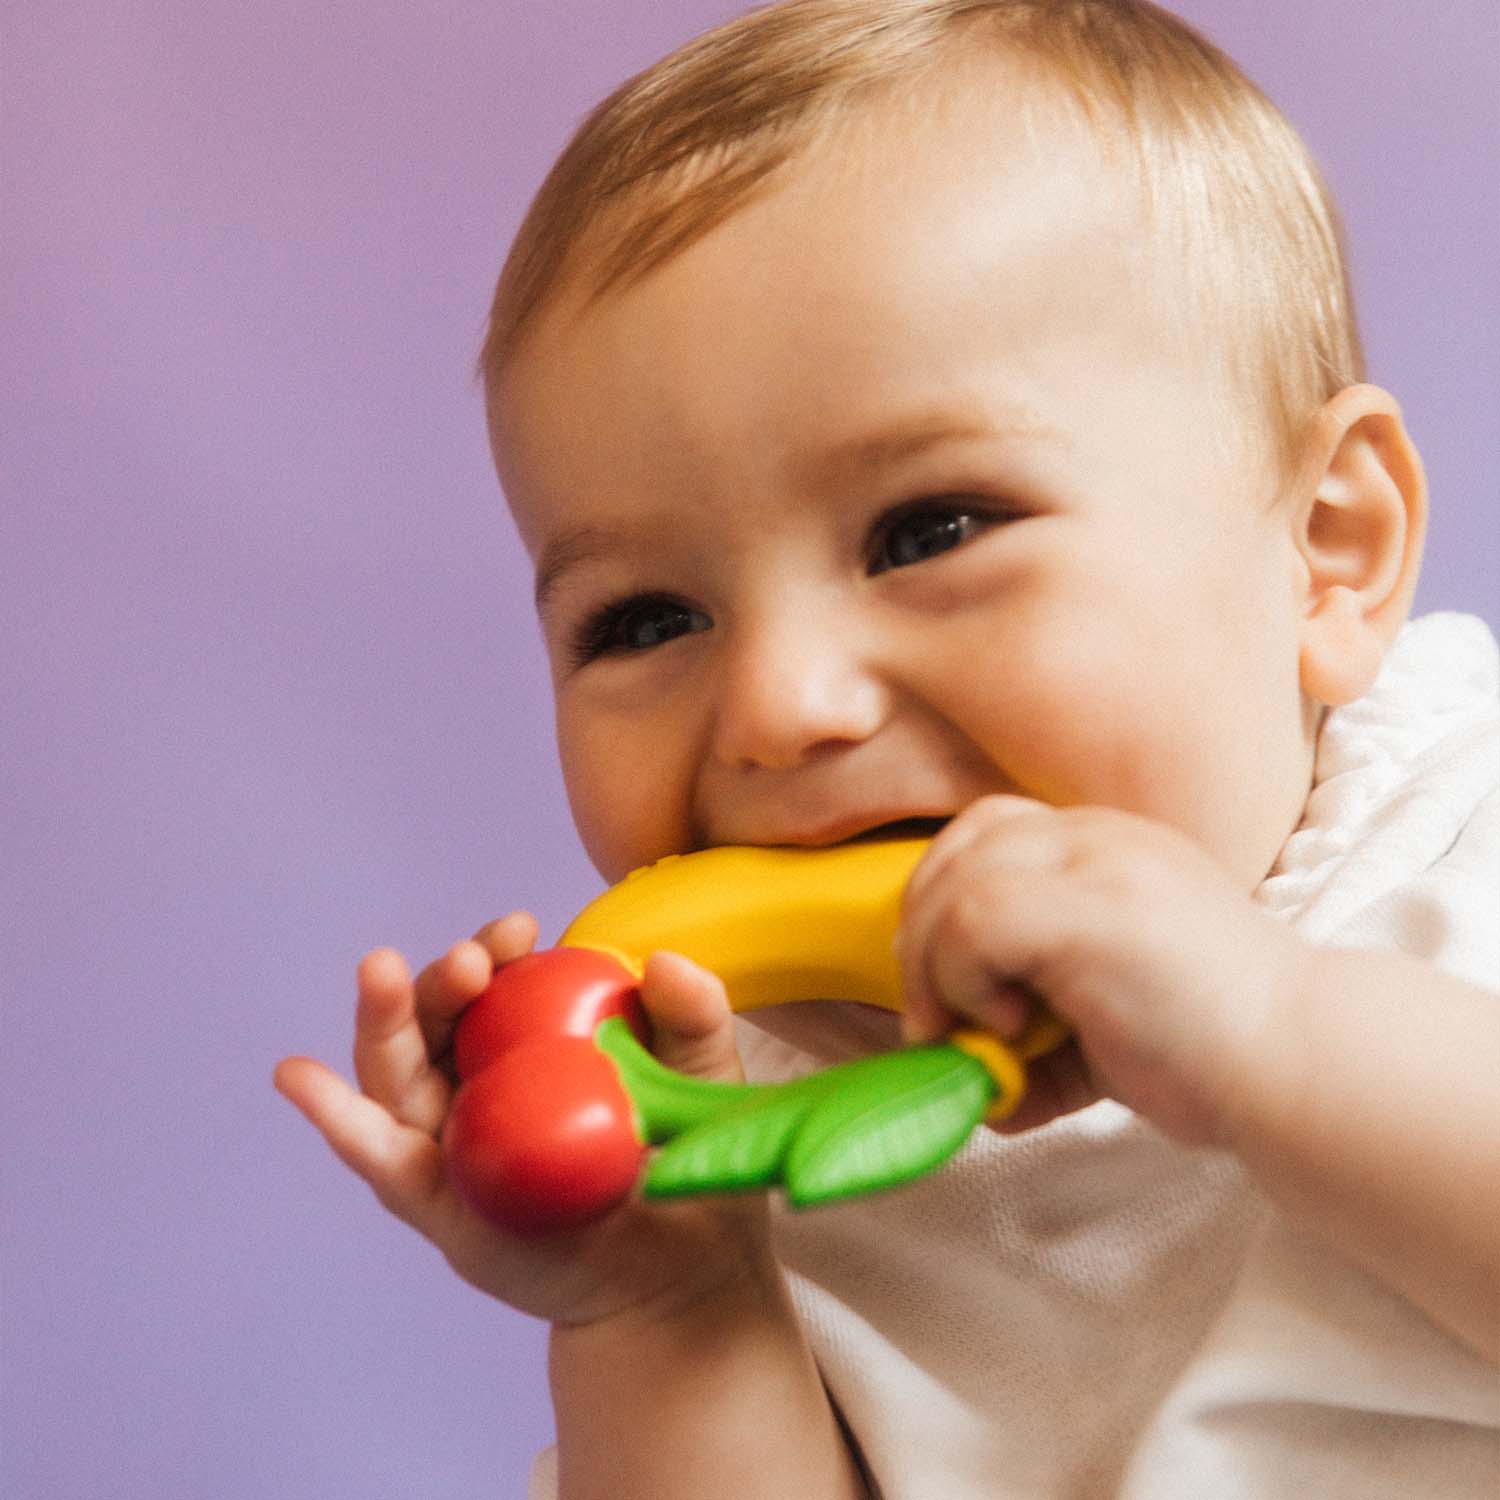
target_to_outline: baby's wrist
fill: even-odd
[[[592,1389],[600,1400],[599,1383],[607,1371],[630,1370],[633,1401],[645,1397],[646,1409],[674,1399],[673,1392],[691,1401],[693,1383],[706,1377],[705,1359],[719,1369],[760,1366],[774,1350],[792,1351],[804,1345],[804,1335],[780,1267],[770,1257],[764,1266],[747,1264],[722,1278],[693,1275],[664,1292],[583,1323],[554,1322],[549,1337],[549,1375],[555,1403],[560,1405]]]
[[[729,1244],[723,1252],[694,1256],[691,1270],[682,1269],[633,1298],[577,1318],[554,1318],[551,1330],[552,1343],[581,1351],[604,1351],[611,1348],[627,1349],[650,1341],[694,1337],[715,1326],[741,1317],[780,1316],[791,1305],[783,1273],[768,1244],[763,1247]]]

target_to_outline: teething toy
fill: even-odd
[[[720,975],[736,1012],[809,998],[850,1000],[900,1010],[900,971],[892,949],[904,886],[930,841],[912,838],[860,842],[819,849],[722,847],[663,859],[628,876],[584,908],[554,947],[506,964],[461,1018],[454,1040],[460,1086],[442,1142],[453,1183],[474,1209],[511,1233],[536,1234],[577,1226],[603,1214],[631,1193],[648,1145],[659,1147],[646,1170],[644,1192],[659,1197],[781,1185],[793,1206],[804,1207],[904,1183],[947,1160],[980,1120],[1010,1114],[1025,1091],[1024,1063],[1059,1044],[1065,1029],[1046,1017],[1011,1050],[981,1032],[959,1032],[939,1044],[876,1054],[779,1085],[727,1084],[689,1078],[666,1069],[646,1050],[638,984],[647,955],[662,948],[679,952]]]

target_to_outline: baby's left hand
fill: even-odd
[[[1230,1144],[1244,1102],[1286,1055],[1292,1030],[1286,1023],[1306,947],[1288,928],[1260,910],[1213,860],[1184,834],[1143,817],[1103,808],[1055,808],[1019,797],[991,796],[972,804],[938,836],[907,887],[898,946],[906,993],[905,1030],[909,1041],[934,1040],[962,1021],[1014,1041],[1040,1002],[1070,1024],[1077,1040],[1029,1066],[1030,1092],[1005,1129],[1027,1129],[1109,1094],[1187,1145]]]

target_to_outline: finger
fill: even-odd
[[[935,867],[927,871],[920,887],[909,885],[903,901],[896,951],[901,970],[903,990],[902,1033],[907,1043],[924,1043],[942,1038],[963,1015],[949,1006],[939,982],[934,950],[940,939],[940,926],[947,916],[954,898],[963,894],[964,842],[957,841],[944,851]]]
[[[928,943],[913,943],[904,983],[903,1038],[910,1043],[923,1043],[943,1037],[958,1024],[977,1026],[1006,1042],[1018,1040],[1041,1006],[1040,997],[1025,983],[997,971],[974,952],[946,940],[940,932]]]
[[[466,939],[455,944],[442,956],[425,966],[414,983],[414,1013],[430,1058],[441,1058],[451,1045],[453,1029],[459,1015],[486,987],[493,975],[494,966],[486,950],[474,940]]]
[[[653,1050],[662,1062],[677,1071],[697,1077],[727,1081],[740,1081],[744,1078],[735,1040],[732,1013],[723,983],[713,973],[678,953],[661,952],[651,955],[644,968],[641,991],[643,1004],[651,1021]]]
[[[902,1005],[900,1019],[903,1039],[909,1044],[921,1044],[942,1036],[949,1028],[949,1018],[928,981],[929,962],[927,953],[933,904],[930,883],[918,898],[909,887],[904,898],[897,934],[893,947],[901,975]]]
[[[1037,998],[1025,984],[1002,973],[977,948],[944,941],[940,932],[927,955],[927,989],[947,1015],[983,1028],[1005,1042],[1019,1037],[1036,1008]]]
[[[494,966],[498,967],[531,951],[536,945],[538,934],[538,920],[528,911],[515,911],[486,924],[475,933],[473,941],[485,948]]]
[[[950,859],[903,908],[900,956],[906,999],[902,1030],[909,1041],[930,1041],[949,1030],[956,1019],[975,1023],[1006,1041],[1018,1036],[1042,1000],[1029,981],[1036,951],[1028,941],[1039,891],[1056,885],[1049,871],[1064,857],[1063,827],[1050,810],[1039,819],[1003,813],[1003,824]]]
[[[965,1011],[946,1007],[933,973],[933,925],[972,881],[974,862],[996,845],[1012,850],[1011,859],[1020,866],[1034,868],[1056,857],[1060,832],[1056,809],[1029,798],[996,793],[971,804],[936,836],[905,888],[895,950],[903,981],[902,1033],[909,1042],[925,1042],[942,1036]],[[997,1028],[1012,1026],[1017,1007],[1012,996],[985,1023]],[[993,998],[994,985],[964,985],[975,1005]]]
[[[417,1016],[431,1057],[440,1057],[451,1044],[452,1032],[459,1015],[486,988],[496,968],[532,950],[537,936],[537,920],[527,912],[514,912],[482,926],[473,938],[459,942],[420,972],[415,983]]]
[[[1024,827],[1040,838],[1052,828],[1057,810],[1032,799],[1010,794],[991,794],[969,805],[937,834],[910,878],[906,892],[908,898],[915,899],[929,886],[945,875],[955,860],[965,856],[980,840],[988,840],[1001,831],[1013,840]]]
[[[447,1184],[439,1145],[428,1133],[402,1124],[373,1100],[357,1092],[335,1072],[311,1058],[286,1058],[275,1068],[274,1085],[319,1132],[338,1158],[369,1185],[382,1205],[427,1236],[437,1240],[455,1208]]]
[[[363,1092],[401,1122],[435,1136],[445,1116],[451,1092],[446,1078],[431,1066],[429,1047],[417,1020],[415,992],[404,957],[393,949],[381,948],[368,953],[358,967],[358,998],[355,1023],[354,1060],[356,1077]]]
[[[900,1022],[902,1040],[908,1044],[919,1045],[939,1039],[952,1028],[954,1018],[944,1007],[927,980],[928,964],[924,946],[920,938],[906,937],[898,950],[898,960],[902,974],[902,1007]]]

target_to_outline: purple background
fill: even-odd
[[[420,7],[393,1],[6,0],[3,27],[3,273],[0,585],[3,898],[3,1478],[5,1495],[63,1500],[326,1500],[519,1495],[529,1454],[550,1439],[541,1328],[461,1286],[429,1247],[384,1215],[269,1086],[272,1062],[286,1050],[346,1058],[353,962],[380,941],[424,959],[511,904],[532,904],[549,938],[598,885],[572,835],[551,757],[549,709],[523,559],[498,502],[470,371],[495,270],[530,192],[580,114],[621,77],[738,7],[729,0],[459,0]],[[1421,606],[1470,608],[1496,621],[1497,301],[1494,275],[1500,19],[1492,0],[1445,0],[1416,16],[1408,0],[1194,0],[1181,8],[1237,54],[1307,133],[1346,209],[1373,375],[1400,394],[1429,465],[1436,511]]]

